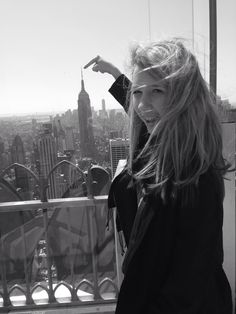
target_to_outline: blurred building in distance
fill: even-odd
[[[29,194],[29,180],[27,172],[23,168],[19,167],[15,167],[15,184],[14,184],[17,190],[20,193],[22,198],[26,200],[27,199],[31,199],[30,195]],[[23,142],[20,136],[16,135],[13,141],[11,148],[11,163],[17,163],[23,165],[26,163],[24,147]]]
[[[129,145],[129,140],[127,139],[117,138],[119,139],[110,139],[109,143],[110,149],[110,155],[111,165],[112,177],[114,177],[119,161],[120,160],[126,160],[128,155]]]
[[[49,173],[56,164],[57,163],[57,159],[56,144],[55,139],[52,134],[52,124],[50,123],[44,123],[43,126],[42,132],[38,137],[37,141],[37,145],[39,157],[39,175],[41,179],[46,179],[49,174]],[[56,198],[58,195],[57,190],[57,186],[56,177],[54,173],[50,176],[49,181],[48,194],[48,198]]]

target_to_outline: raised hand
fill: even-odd
[[[89,61],[84,67],[84,69],[88,68],[88,67],[92,66],[92,70],[95,72],[106,73],[110,74],[116,79],[122,74],[118,68],[116,67],[111,63],[105,60],[98,55],[98,56]]]

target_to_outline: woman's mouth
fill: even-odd
[[[156,119],[145,119],[145,122],[150,123],[154,123],[158,120]]]
[[[143,117],[143,120],[147,123],[155,123],[159,121],[160,119],[160,117],[158,116],[154,116],[156,117]]]

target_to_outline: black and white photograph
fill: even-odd
[[[236,132],[236,0],[0,0],[0,313],[29,314],[236,314]]]

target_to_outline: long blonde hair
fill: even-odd
[[[140,146],[140,137],[144,137],[143,132],[144,127],[132,104],[132,97],[130,97],[130,104],[129,108],[130,120],[130,150],[128,167],[132,170],[135,178],[140,181],[149,181],[148,187],[152,190],[158,188],[164,192],[169,182],[173,187],[178,188],[188,186],[192,184],[197,185],[201,174],[205,173],[210,168],[224,171],[228,168],[222,156],[222,144],[221,125],[214,104],[214,96],[208,87],[200,72],[199,66],[195,56],[184,45],[180,39],[173,39],[159,42],[155,42],[144,45],[139,44],[134,47],[131,52],[131,65],[133,69],[136,67],[155,75],[164,80],[167,87],[167,94],[166,112],[153,130],[145,144]],[[136,160],[142,166],[136,171],[133,170],[133,166]]]

